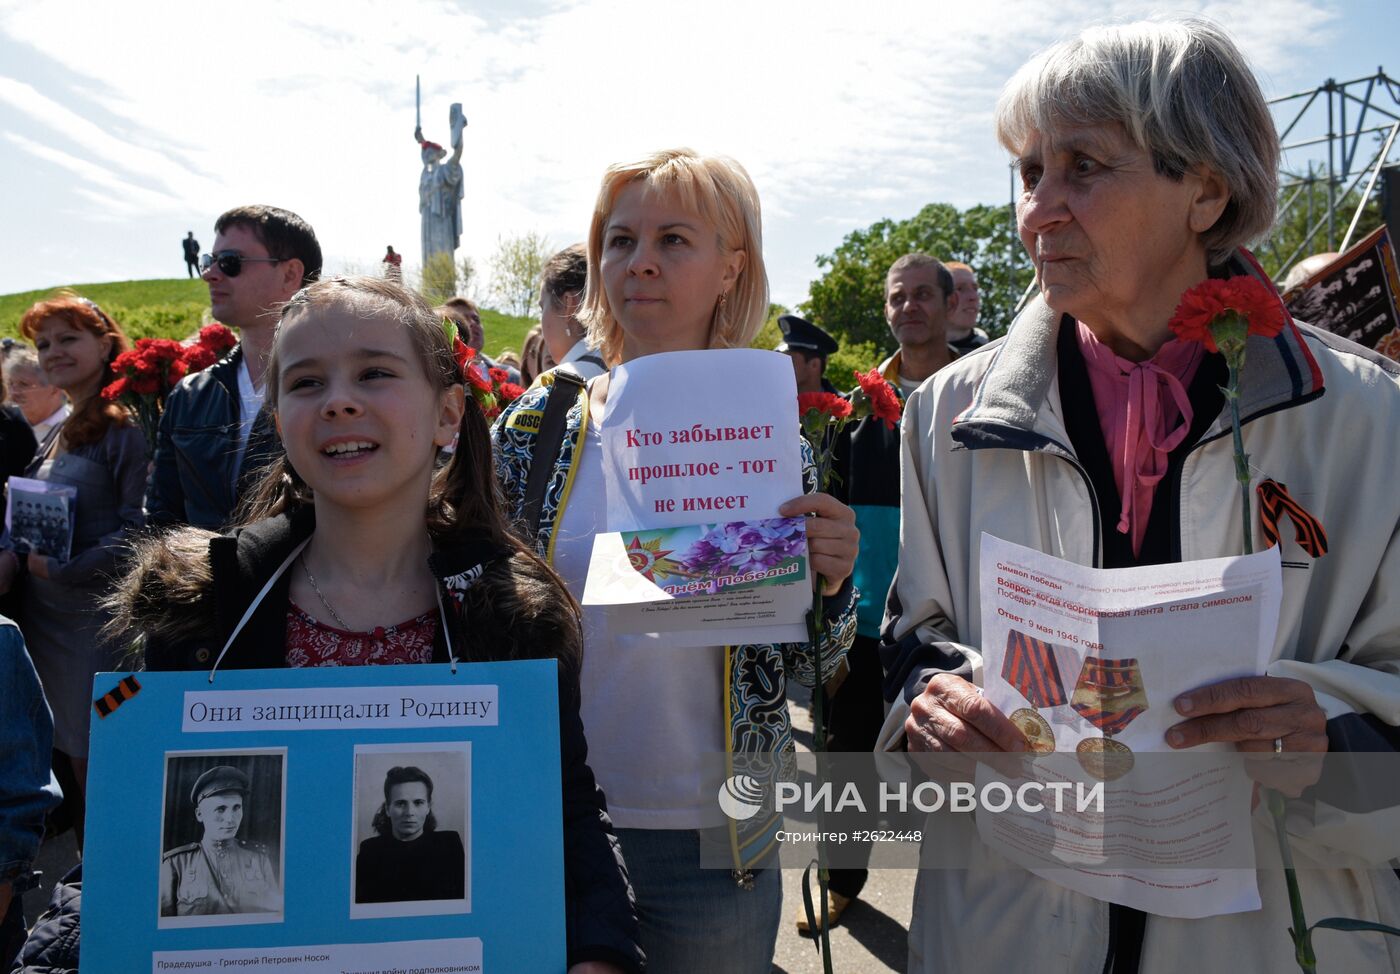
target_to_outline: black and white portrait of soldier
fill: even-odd
[[[407,904],[452,901],[458,904],[453,910],[465,912],[467,892],[467,855],[463,839],[466,826],[467,754],[455,748],[451,751],[412,753],[357,753],[357,822],[363,823],[365,809],[375,806],[369,821],[370,836],[361,838],[355,853],[353,904],[369,904]],[[386,767],[386,761],[402,762]]]
[[[166,849],[160,862],[160,918],[211,917],[257,914],[282,914],[283,892],[279,869],[283,755],[279,754],[251,755],[185,756],[168,758],[166,789]],[[251,836],[264,836],[271,832],[275,845]],[[198,839],[172,844],[197,832]]]

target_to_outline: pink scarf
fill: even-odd
[[[1088,370],[1090,382],[1121,503],[1118,532],[1131,535],[1134,556],[1140,553],[1156,488],[1167,471],[1168,455],[1184,441],[1194,418],[1187,391],[1203,356],[1203,346],[1197,342],[1167,341],[1150,360],[1138,363],[1120,357],[1097,339],[1086,325],[1077,321],[1076,336]]]

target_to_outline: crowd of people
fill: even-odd
[[[1036,267],[1039,292],[998,342],[979,327],[977,269],[921,252],[900,256],[885,273],[884,312],[895,350],[875,367],[905,405],[901,427],[862,419],[835,444],[839,486],[822,493],[804,444],[805,490],[778,513],[807,519],[810,564],[826,595],[821,673],[801,643],[670,647],[665,635],[620,631],[604,606],[579,605],[595,537],[607,524],[601,426],[613,368],[655,353],[750,346],[769,313],[759,194],[735,160],[674,149],[606,169],[583,243],[552,256],[541,277],[539,326],[507,372],[528,389],[490,424],[470,393],[443,317],[484,357],[479,309],[463,297],[434,308],[392,276],[324,278],[315,231],[288,209],[243,205],[220,215],[201,268],[214,318],[239,331],[239,346],[169,394],[152,454],[132,419],[100,394],[129,338],[104,310],[81,296],[61,295],[30,307],[5,361],[0,453],[5,473],[75,490],[67,556],[0,549],[0,586],[11,622],[0,628],[5,767],[0,797],[0,964],[20,953],[20,970],[76,970],[75,897],[62,898],[29,935],[20,907],[47,814],[62,796],[81,845],[92,674],[104,669],[193,670],[557,658],[566,925],[570,972],[769,972],[783,910],[774,814],[732,822],[714,800],[725,774],[710,758],[791,752],[787,688],[793,678],[825,695],[831,751],[1025,752],[1023,733],[982,696],[978,540],[985,533],[1095,568],[1145,566],[1239,554],[1241,514],[1217,353],[1175,337],[1168,324],[1184,291],[1212,277],[1264,277],[1244,246],[1268,230],[1275,210],[1278,139],[1259,87],[1232,39],[1205,21],[1165,21],[1089,30],[1036,56],[1009,81],[996,107],[997,137],[1018,162],[1018,232]],[[1392,361],[1291,320],[1277,339],[1252,339],[1240,406],[1254,478],[1284,483],[1332,538],[1328,556],[1286,561],[1282,618],[1266,673],[1212,684],[1177,699],[1163,751],[1217,742],[1256,752],[1396,751],[1400,741],[1400,459],[1389,425],[1400,415],[1400,371]],[[920,872],[908,945],[910,972],[1042,969],[1054,971],[1282,971],[1295,963],[1282,870],[1260,871],[1261,910],[1183,921],[1100,901],[1033,875],[984,849],[967,869]],[[1313,913],[1400,924],[1400,880],[1385,864],[1394,840],[1363,813],[1289,825]],[[394,858],[423,837],[435,783],[413,766],[387,776],[375,836],[360,847],[363,896],[382,896]],[[836,390],[826,366],[839,344],[816,323],[786,315],[778,322],[800,393]],[[211,842],[236,840],[246,774],[218,767],[189,796]],[[1330,969],[1396,970],[1400,949],[1378,932],[1320,937]],[[221,858],[194,844],[169,859],[162,909],[210,901],[178,890],[193,873],[217,887]],[[829,925],[862,893],[866,869],[833,870]],[[717,834],[729,851],[729,869],[701,868],[701,843]],[[972,823],[924,841],[978,847]],[[263,855],[257,896],[281,889]],[[1273,848],[1267,816],[1258,813],[1258,848]]]

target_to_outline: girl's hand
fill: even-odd
[[[813,493],[789,500],[778,509],[782,517],[810,516],[806,524],[811,570],[824,579],[823,595],[834,595],[852,571],[858,551],[859,532],[855,525],[855,514],[849,507],[825,493]]]
[[[34,576],[43,579],[50,579],[50,571],[49,567],[50,557],[31,552],[27,557],[27,565],[29,573]]]

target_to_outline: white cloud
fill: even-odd
[[[106,169],[86,159],[77,157],[52,146],[38,143],[12,132],[5,132],[4,138],[32,156],[59,166],[86,181],[87,185],[80,185],[75,188],[80,193],[91,194],[90,198],[113,216],[136,217],[153,209],[171,208],[178,202],[167,194],[150,190],[123,179]]]
[[[152,236],[169,232],[139,211],[155,209],[171,220],[198,213],[206,234],[215,214],[236,203],[262,201],[295,209],[315,225],[331,266],[346,262],[374,267],[387,242],[418,260],[417,147],[412,143],[414,74],[424,75],[424,134],[445,142],[448,103],[462,101],[467,115],[463,249],[483,269],[499,235],[534,229],[561,246],[583,237],[599,177],[607,164],[677,143],[733,155],[749,169],[763,196],[770,240],[782,243],[767,256],[776,300],[802,300],[816,254],[830,251],[845,233],[885,216],[902,217],[937,199],[964,205],[1008,198],[1005,156],[991,136],[991,109],[1003,81],[1032,51],[1097,19],[1143,16],[1155,5],[1137,0],[1062,0],[1052,11],[1029,0],[934,6],[912,0],[862,4],[719,0],[703,5],[640,0],[591,0],[545,7],[519,18],[488,5],[457,6],[432,0],[289,5],[249,0],[226,9],[190,8],[185,14],[153,1],[98,5],[46,0],[7,5],[0,33],[53,66],[44,82],[0,76],[0,110],[8,105],[21,119],[11,144],[78,179],[71,191],[100,201]],[[1266,78],[1329,37],[1336,16],[1305,0],[1224,0],[1196,7],[1231,27]],[[171,239],[134,249],[120,275],[168,274]],[[32,286],[40,271],[23,266],[0,268],[0,290]],[[28,228],[27,236],[82,240],[71,225]],[[95,162],[78,172],[78,156]]]

